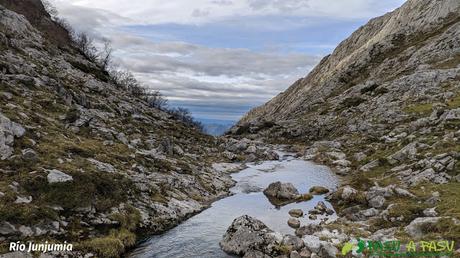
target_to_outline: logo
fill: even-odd
[[[367,241],[358,239],[356,243],[347,242],[342,248],[341,253],[344,256],[355,250],[357,254],[363,254],[371,256],[390,257],[430,257],[449,256],[453,256],[454,246],[455,248],[455,242],[446,240],[430,241],[409,241],[408,243],[404,244],[397,240],[387,241]]]

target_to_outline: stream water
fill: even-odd
[[[294,230],[286,224],[289,217],[288,210],[295,208],[299,208],[306,212],[314,207],[318,201],[324,201],[324,196],[315,196],[311,201],[289,204],[279,208],[271,204],[262,192],[270,183],[278,181],[293,183],[301,193],[305,193],[313,186],[324,186],[332,190],[338,185],[338,180],[327,167],[301,160],[285,154],[279,161],[266,161],[259,164],[251,164],[245,169],[232,175],[233,179],[238,183],[231,189],[233,195],[215,202],[211,207],[189,219],[171,230],[161,235],[153,236],[133,250],[128,256],[132,258],[142,258],[153,257],[157,258],[224,257],[233,257],[222,252],[218,243],[234,219],[242,215],[250,215],[262,221],[270,228],[284,234],[294,234]],[[320,221],[312,221],[305,217],[300,219],[303,226],[308,223],[316,223]],[[325,201],[326,205],[332,208],[330,204]],[[334,215],[328,219],[335,219]]]

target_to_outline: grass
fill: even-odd
[[[449,108],[453,109],[458,108],[460,107],[460,94],[458,94],[458,95],[448,101],[448,103],[447,103]]]
[[[119,257],[129,248],[135,245],[136,241],[136,236],[134,232],[137,228],[141,218],[140,212],[131,206],[127,206],[124,212],[116,213],[111,216],[111,219],[119,222],[119,228],[110,230],[108,235],[84,241],[77,245],[77,249],[96,253],[100,257],[106,258]]]
[[[426,103],[424,104],[418,104],[409,106],[403,109],[404,112],[412,114],[417,114],[428,115],[432,112],[433,104],[434,103]]]

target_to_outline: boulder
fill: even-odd
[[[36,161],[38,157],[37,153],[34,150],[30,149],[24,149],[26,150],[22,150],[22,158],[27,161]]]
[[[13,148],[14,138],[22,137],[25,133],[25,129],[20,125],[12,121],[1,113],[0,114],[0,160],[4,160],[12,156],[14,150]]]
[[[380,208],[384,206],[386,200],[385,199],[383,196],[376,196],[374,197],[368,201],[370,207],[376,208]]]
[[[296,229],[300,227],[300,220],[293,218],[289,218],[288,222],[287,223],[290,227]]]
[[[227,253],[236,255],[243,256],[247,253],[258,251],[266,254],[270,254],[276,246],[280,244],[282,240],[282,237],[280,237],[270,229],[262,222],[247,215],[245,215],[235,219],[227,230],[219,244],[223,251]],[[258,258],[262,256],[254,256]]]
[[[110,164],[105,163],[91,158],[86,159],[91,163],[100,171],[110,173],[115,173],[116,171],[116,169]]]
[[[292,183],[282,183],[278,181],[279,182],[271,183],[263,192],[269,199],[272,203],[276,205],[280,205],[287,204],[287,203],[295,201],[300,198],[300,196],[299,192],[294,186]]]
[[[322,228],[320,225],[316,224],[309,224],[307,225],[299,227],[301,228],[296,229],[295,234],[297,236],[302,237],[306,235],[311,235],[314,233],[322,230]]]
[[[321,186],[314,186],[309,189],[309,192],[314,195],[320,195],[325,194],[329,192],[329,189],[326,188]]]
[[[59,183],[73,181],[73,177],[64,173],[58,170],[54,169],[52,170],[48,170],[48,174],[47,177],[48,183],[52,184],[55,183]]]
[[[289,211],[289,215],[293,217],[298,218],[303,216],[303,211],[300,209],[292,209]]]
[[[297,251],[303,248],[304,247],[304,243],[301,238],[291,235],[285,235],[282,240],[282,245],[288,248],[292,251]]]
[[[407,226],[405,228],[406,233],[415,238],[419,238],[423,236],[426,232],[422,231],[427,227],[432,226],[438,223],[441,218],[439,217],[420,217],[415,219]]]

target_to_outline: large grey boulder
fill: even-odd
[[[245,215],[235,219],[224,235],[220,245],[223,251],[227,253],[242,256],[249,252],[258,251],[267,254],[271,254],[276,246],[280,244],[282,240],[282,236],[274,232],[270,229],[262,222],[247,215]]]
[[[22,137],[25,133],[25,129],[20,125],[12,121],[1,113],[0,114],[0,160],[4,160],[12,156],[14,150],[13,147],[14,139],[18,137]]]
[[[273,204],[278,205],[282,205],[297,200],[300,196],[299,192],[294,186],[292,183],[282,183],[278,181],[279,182],[271,183],[263,192],[269,199]]]
[[[425,232],[423,232],[423,229],[434,225],[438,223],[441,218],[439,217],[421,217],[414,219],[409,225],[405,227],[405,231],[411,236],[415,238],[418,238],[423,236]]]

